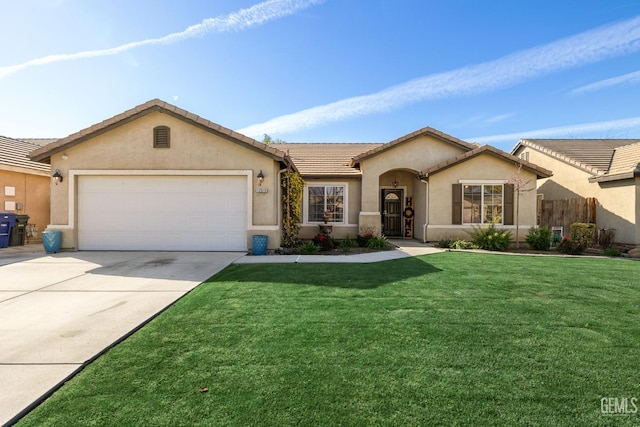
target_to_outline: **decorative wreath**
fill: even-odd
[[[404,213],[405,218],[409,219],[414,217],[414,212],[413,208],[409,206],[405,208]]]

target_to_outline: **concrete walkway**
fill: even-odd
[[[247,255],[236,260],[235,264],[285,263],[370,263],[421,255],[425,255],[442,252],[443,249],[436,248],[431,244],[424,244],[416,240],[389,239],[390,243],[394,245],[395,249],[387,251],[382,251],[359,254],[351,254],[347,253],[332,255],[275,255],[255,256]]]

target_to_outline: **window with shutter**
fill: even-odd
[[[452,191],[452,224],[496,224],[511,225],[513,222],[513,186],[508,184],[491,184],[476,183],[472,184],[453,184]]]
[[[170,148],[170,128],[166,126],[159,126],[154,128],[153,141],[153,148]]]

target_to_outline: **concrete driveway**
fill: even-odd
[[[0,424],[13,422],[18,415],[104,350],[136,329],[192,289],[243,255],[245,253],[195,252],[72,252],[49,255],[31,254],[18,259],[6,257],[0,263]]]

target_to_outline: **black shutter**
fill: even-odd
[[[457,224],[462,224],[462,184],[452,184],[452,224],[456,225]]]

